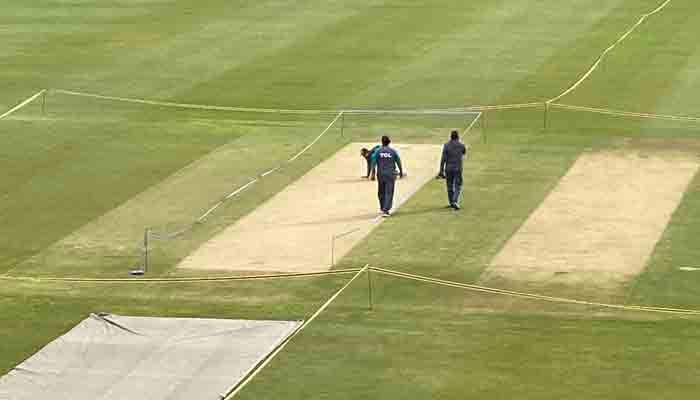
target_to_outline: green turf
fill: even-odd
[[[697,308],[700,302],[700,275],[696,272],[679,270],[682,267],[700,268],[698,261],[699,253],[694,243],[700,232],[700,177],[696,176],[685,195],[683,202],[673,217],[671,223],[656,248],[655,252],[646,269],[635,281],[630,284],[629,297],[630,302],[646,304],[664,304],[677,307]]]
[[[256,378],[258,382],[242,392],[242,399],[303,398],[339,399],[366,398],[500,398],[553,399],[561,398],[652,399],[667,396],[678,398],[692,397],[698,385],[692,369],[696,362],[687,354],[699,345],[697,321],[626,319],[566,315],[481,313],[470,310],[471,302],[484,300],[452,289],[429,287],[419,283],[400,282],[384,277],[375,279],[375,306],[372,312],[366,311],[365,284],[361,280],[338,302]]]
[[[268,108],[439,107],[544,101],[566,90],[638,17],[659,5],[660,0],[472,1],[250,1],[118,0],[107,4],[98,0],[25,2],[9,0],[0,14],[1,113],[45,87],[169,101]],[[366,288],[360,282],[352,287],[244,391],[243,398],[576,398],[689,398],[697,391],[693,355],[699,349],[697,321],[535,303],[434,288],[377,276],[374,313],[365,312]],[[43,114],[40,100],[0,122],[0,272],[37,275],[121,276],[138,261],[138,243],[146,226],[177,231],[250,177],[282,163],[322,130],[334,115],[303,116],[182,110],[73,97],[51,92]],[[699,124],[628,119],[552,109],[543,131],[543,107],[525,110],[488,112],[471,138],[475,155],[467,162],[465,208],[459,215],[440,209],[446,201],[441,182],[431,182],[342,261],[341,266],[376,265],[463,281],[474,281],[582,151],[629,146],[649,146],[698,153]],[[308,317],[345,279],[338,277],[294,281],[160,286],[0,282],[0,371],[5,371],[94,311],[144,315],[294,319]],[[582,86],[561,102],[644,112],[696,115],[699,48],[695,43],[700,29],[693,21],[699,7],[690,0],[672,0],[667,10],[650,18],[619,46]],[[307,171],[349,140],[370,140],[385,131],[404,141],[439,143],[450,127],[463,127],[468,118],[425,121],[365,117],[347,120],[347,136],[341,139],[336,128],[307,155],[225,205],[181,240],[158,243],[153,254],[153,274],[171,274],[178,259]],[[696,266],[700,189],[696,177],[644,272],[621,295],[630,303],[700,308],[700,275],[678,272],[678,266]],[[588,298],[584,287],[572,294]]]

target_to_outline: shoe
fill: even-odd
[[[452,208],[456,211],[461,209],[462,208],[458,205],[460,204],[454,203],[452,206]]]
[[[382,215],[382,217],[386,218],[391,216],[391,213],[388,211],[384,211]]]
[[[446,209],[453,208],[453,204],[448,204],[450,205],[445,206]]]

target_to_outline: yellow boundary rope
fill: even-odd
[[[286,114],[313,115],[335,114],[339,113],[354,114],[352,113],[363,114],[438,114],[468,113],[479,110],[468,108],[442,109],[438,108],[430,109],[318,109],[285,109],[257,108],[234,106],[227,106],[185,103],[144,99],[140,98],[123,97],[106,95],[70,90],[58,89],[50,89],[52,92],[71,96],[84,97],[119,102],[185,109],[238,112],[255,113]],[[499,107],[508,107],[517,108],[524,105],[512,105],[496,106]],[[541,105],[541,103],[533,103],[529,106]]]
[[[359,267],[352,269],[343,269],[330,271],[299,273],[268,274],[262,275],[234,276],[206,277],[157,278],[96,278],[56,277],[42,277],[14,276],[4,275],[0,276],[0,280],[13,281],[42,282],[88,283],[184,283],[234,281],[257,280],[278,279],[308,277],[346,274],[355,273],[361,270]]]
[[[645,113],[624,111],[611,109],[582,106],[578,106],[559,103],[550,103],[549,106],[575,111],[579,111],[595,113],[614,116],[648,119],[695,122],[700,122],[700,118],[696,117],[656,114]]]
[[[357,113],[450,113],[491,111],[554,107],[575,111],[588,112],[621,117],[651,119],[677,121],[700,122],[700,117],[685,116],[636,112],[586,106],[579,106],[555,102],[551,100],[544,102],[537,102],[491,105],[477,105],[454,108],[438,109],[392,110],[353,110],[287,109],[250,108],[167,102],[141,99],[111,96],[57,89],[44,89],[4,114],[0,118],[8,115],[50,90],[54,92],[69,95],[135,103],[159,106],[210,110],[233,111],[259,113],[302,114],[321,115],[319,114],[344,113],[348,114]]]
[[[555,97],[546,102],[549,104],[556,102],[574,91],[595,72],[606,56],[633,33],[638,27],[642,25],[647,18],[662,11],[672,0],[666,0],[653,10],[647,13],[643,14],[633,26],[629,28],[626,32],[607,48],[601,54],[587,71],[573,84],[563,92]]]
[[[634,112],[585,106],[578,106],[560,103],[554,101],[521,103],[493,105],[475,105],[456,108],[438,109],[392,110],[371,110],[351,109],[343,110],[301,109],[273,109],[207,105],[201,104],[179,103],[122,97],[110,96],[59,89],[52,89],[53,92],[75,96],[94,98],[113,101],[134,103],[158,106],[195,109],[227,111],[259,113],[300,114],[319,115],[324,114],[343,113],[347,114],[358,113],[446,113],[475,112],[540,108],[549,106],[571,110],[588,112],[625,117],[681,121],[700,122],[700,117],[695,117]],[[45,90],[32,97],[32,101],[46,90]]]
[[[489,287],[446,280],[425,276],[407,273],[376,267],[370,267],[371,270],[380,273],[401,278],[428,283],[480,292],[530,299],[561,303],[593,306],[631,311],[638,311],[664,313],[690,315],[700,315],[700,310],[646,306],[611,304],[594,302],[535,294],[494,288]]]
[[[700,310],[651,306],[613,304],[603,303],[508,290],[460,282],[446,280],[428,276],[414,274],[383,268],[366,266],[362,268],[353,268],[319,272],[237,276],[209,277],[157,278],[82,278],[40,277],[0,276],[0,280],[27,282],[100,283],[187,283],[237,281],[264,280],[311,277],[338,275],[356,273],[366,269],[387,275],[410,280],[479,292],[528,299],[560,303],[582,305],[624,310],[675,314],[680,315],[700,315]]]
[[[254,379],[257,374],[269,364],[286,346],[289,342],[311,323],[349,286],[363,273],[367,272],[369,269],[369,265],[365,265],[363,268],[359,269],[355,275],[337,291],[313,314],[289,336],[267,357],[251,371],[245,379],[229,390],[225,396],[222,396],[222,399],[227,400],[236,396],[248,383]]]

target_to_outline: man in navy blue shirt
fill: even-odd
[[[377,169],[378,189],[378,195],[381,212],[384,217],[388,217],[392,208],[396,176],[396,169],[398,166],[398,177],[403,178],[403,169],[400,157],[397,151],[388,146],[391,142],[389,136],[383,136],[381,140],[382,146],[372,154],[370,168],[371,170],[376,165]]]
[[[460,142],[458,131],[455,130],[451,132],[450,141],[444,144],[440,164],[440,171],[437,178],[445,178],[447,182],[447,190],[449,206],[455,210],[460,210],[459,200],[462,190],[462,185],[463,179],[462,175],[463,167],[463,160],[466,154],[466,146]]]

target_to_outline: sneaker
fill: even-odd
[[[456,211],[461,209],[460,205],[456,203],[455,202],[452,206],[452,208]]]
[[[386,218],[391,216],[391,213],[388,211],[384,211],[382,215],[382,217]]]

